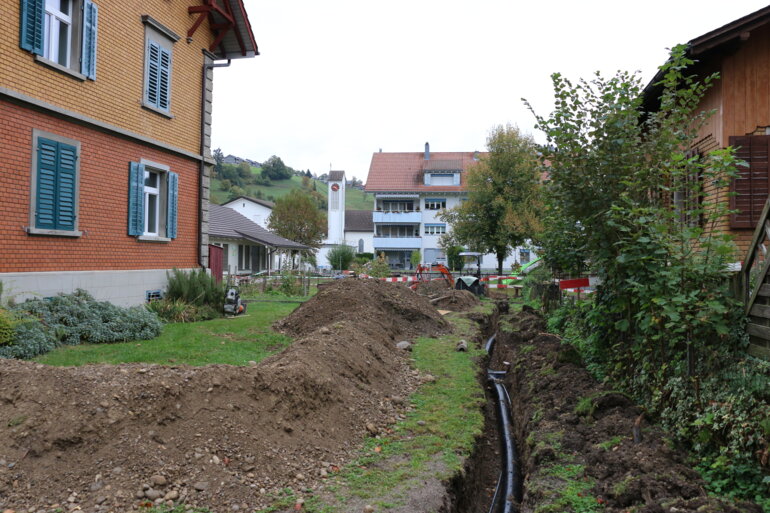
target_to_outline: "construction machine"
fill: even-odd
[[[438,263],[432,264],[419,264],[416,269],[415,276],[417,282],[411,288],[416,288],[419,282],[426,282],[431,279],[429,273],[434,272],[439,272],[446,281],[449,288],[454,288],[454,279],[450,271],[445,265]]]

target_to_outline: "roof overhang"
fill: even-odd
[[[693,39],[687,43],[686,56],[692,59],[703,62],[717,52],[732,53],[744,42],[749,39],[752,31],[770,22],[770,5],[729,23],[721,27]],[[663,88],[660,83],[663,78],[663,72],[659,70],[643,91],[643,105],[646,112],[655,111],[659,108],[659,98]]]
[[[188,7],[189,14],[198,16],[188,32],[186,37],[190,38],[207,18],[215,37],[209,49],[218,59],[232,59],[253,57],[260,54],[242,0],[200,0],[202,4]]]

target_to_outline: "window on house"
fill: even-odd
[[[30,223],[29,233],[72,236],[79,236],[78,225],[79,162],[80,142],[63,137],[35,130],[33,134],[33,170]]]
[[[358,253],[363,253],[364,251],[364,241],[363,239],[359,239],[358,244]]]
[[[754,136],[729,136],[729,145],[736,148],[735,154],[738,160],[746,161],[747,166],[738,167],[737,174],[731,185],[731,190],[734,194],[730,199],[730,209],[738,211],[730,215],[730,228],[755,228],[761,214],[768,196],[768,188],[770,181],[768,174],[770,166],[768,155],[770,148],[770,135],[756,135]]]
[[[178,40],[179,36],[149,16],[142,16],[145,26],[145,54],[143,106],[166,115],[170,114],[171,97],[172,49],[174,42]]]
[[[439,248],[426,248],[424,251],[425,257],[424,259],[425,263],[429,264],[443,262],[446,260],[444,251]]]
[[[446,198],[425,198],[425,210],[440,210],[446,208]]]
[[[438,235],[446,233],[446,224],[426,224],[424,228],[425,231],[425,235]]]
[[[251,247],[247,245],[238,245],[238,271],[247,271],[252,269]]]
[[[93,80],[96,76],[96,55],[98,6],[90,0],[21,0],[20,47],[41,57],[46,64],[69,73],[74,72]]]
[[[138,163],[134,162],[130,163],[129,182],[129,224],[128,233],[133,236],[166,239],[176,238],[177,232],[178,175],[170,171],[168,166],[144,161]]]
[[[531,257],[530,250],[526,249],[520,249],[519,252],[519,263],[521,264],[525,264],[530,262]]]

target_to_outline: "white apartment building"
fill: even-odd
[[[484,155],[477,152],[431,152],[427,142],[424,152],[393,153],[381,151],[373,154],[365,190],[374,195],[372,218],[374,224],[373,247],[376,254],[384,253],[390,266],[395,269],[411,269],[410,258],[414,250],[420,250],[423,263],[446,263],[446,255],[439,245],[439,237],[452,229],[437,217],[440,211],[458,205],[467,198],[466,173]],[[514,262],[525,263],[536,257],[528,248],[513,248],[511,254],[504,262],[504,268],[509,270]],[[497,267],[496,256],[491,254],[483,256],[482,268],[491,270]]]

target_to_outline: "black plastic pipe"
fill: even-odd
[[[519,475],[518,458],[514,441],[512,436],[511,417],[511,404],[510,397],[503,383],[507,371],[497,371],[488,369],[487,374],[488,381],[494,385],[502,450],[502,468],[489,513],[518,513],[517,505],[521,499],[522,493]],[[487,342],[486,347],[487,352],[491,355],[496,337],[494,334]]]

